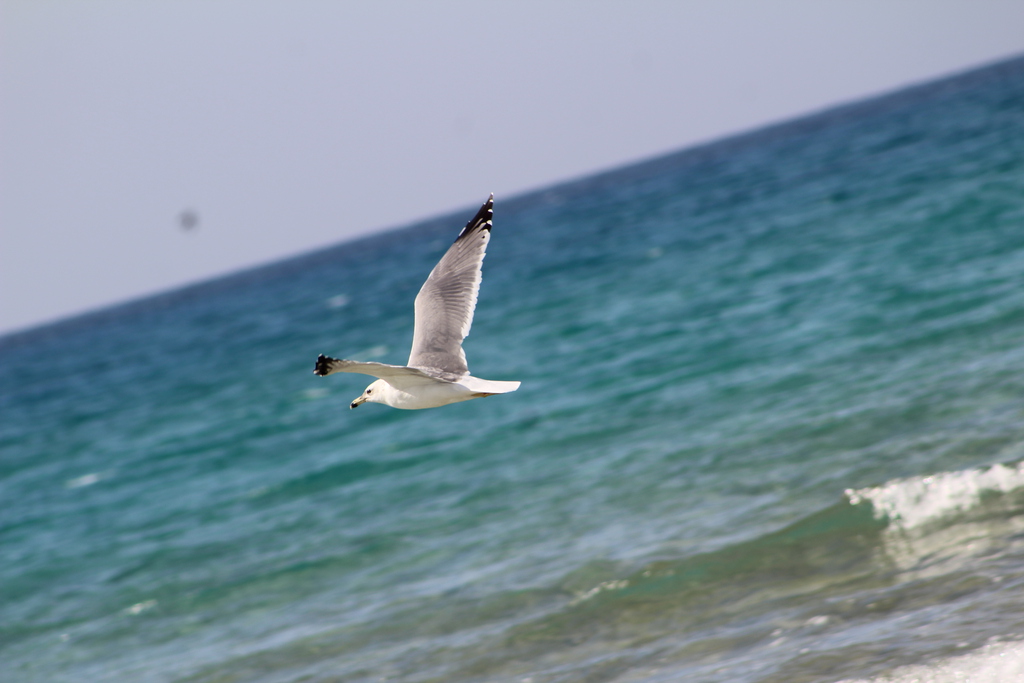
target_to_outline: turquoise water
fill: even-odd
[[[475,209],[0,340],[0,679],[6,681],[718,681],[827,681],[870,677],[1024,640],[1024,422],[1024,58],[517,198],[499,198],[476,319],[465,347],[474,375],[524,383],[517,393],[423,411],[346,406],[368,383],[360,376],[311,374],[317,353],[404,364],[412,333],[412,301],[425,276]]]

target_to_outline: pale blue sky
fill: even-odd
[[[408,2],[110,1],[0,0],[0,334],[456,209],[469,209],[494,191],[497,204],[511,195],[1024,52],[1024,1],[814,2]],[[177,218],[185,208],[197,211],[201,222],[191,232],[180,229]]]

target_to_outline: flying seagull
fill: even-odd
[[[482,277],[481,267],[492,228],[493,199],[492,195],[461,231],[455,241],[431,272],[415,299],[415,318],[412,348],[407,366],[334,359],[320,354],[313,373],[323,376],[338,372],[358,373],[378,377],[349,406],[353,409],[365,402],[379,403],[402,409],[423,409],[515,391],[521,382],[484,380],[470,375],[462,343],[470,330]]]

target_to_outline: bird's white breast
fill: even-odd
[[[457,402],[467,401],[480,395],[457,383],[444,382],[438,381],[401,388],[396,387],[390,384],[386,384],[386,391],[381,402],[395,408],[412,410],[438,407]]]

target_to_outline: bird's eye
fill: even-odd
[[[366,394],[371,394],[372,392],[372,390],[368,389],[366,390]]]

